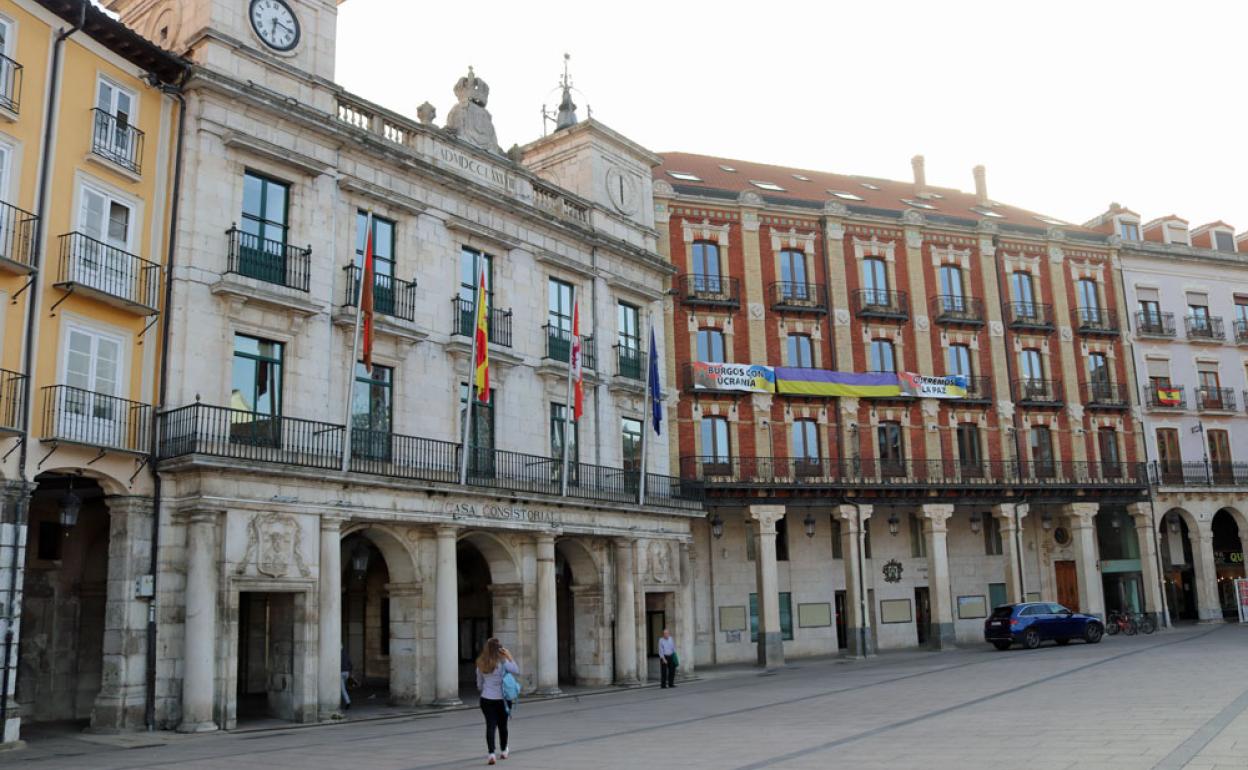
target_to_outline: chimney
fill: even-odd
[[[915,184],[920,193],[926,188],[925,169],[925,160],[923,155],[914,155],[911,160]]]
[[[980,205],[988,205],[989,201],[986,186],[986,171],[984,165],[976,165],[973,170],[973,174],[975,182],[975,189],[977,201]]]

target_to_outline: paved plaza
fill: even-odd
[[[882,655],[867,662],[803,661],[768,675],[744,669],[712,671],[671,691],[648,688],[521,704],[513,722],[513,756],[503,764],[506,769],[591,767],[626,768],[974,768],[1009,765],[1031,768],[1248,768],[1248,627],[1214,625],[1189,627],[1148,636],[1107,638],[1102,644],[999,653],[986,646],[941,653],[907,652]],[[28,768],[178,768],[184,770],[255,768],[423,770],[480,766],[485,756],[479,712],[466,710],[358,721],[338,725],[249,730],[211,735],[65,736],[32,740],[28,748],[0,756],[0,766]]]

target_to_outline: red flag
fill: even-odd
[[[571,376],[573,381],[574,393],[573,419],[578,422],[583,413],[583,384],[582,361],[582,343],[579,331],[579,299],[574,303],[574,309],[570,358]]]
[[[363,332],[362,341],[362,354],[361,358],[367,372],[372,373],[372,355],[374,335],[374,294],[375,272],[372,225],[371,215],[367,221],[368,230],[366,237],[361,290],[360,291],[360,308]]]
[[[478,292],[476,300],[477,314],[475,331],[476,353],[474,364],[475,378],[475,386],[479,403],[489,403],[490,395],[488,353],[488,298],[484,266],[480,272]]]

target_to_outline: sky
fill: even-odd
[[[1106,2],[960,2],[956,0],[827,2],[539,2],[418,2],[414,0],[345,0],[339,8],[336,80],[350,91],[411,117],[426,99],[437,107],[439,126],[455,102],[452,86],[471,64],[490,87],[489,107],[503,149],[542,136],[541,106],[554,109],[566,51],[581,118],[591,106],[593,117],[655,152],[682,151],[834,172],[910,180],[910,157],[923,154],[929,184],[973,191],[972,167],[984,164],[991,198],[1079,224],[1119,202],[1148,219],[1174,213],[1197,225],[1220,219],[1248,232],[1245,73],[1241,39],[1248,24],[1248,2]]]

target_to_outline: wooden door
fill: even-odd
[[[1230,483],[1233,479],[1233,472],[1231,462],[1231,454],[1228,433],[1224,430],[1207,430],[1210,463],[1215,482],[1222,483]]]
[[[1183,478],[1182,460],[1177,429],[1169,428],[1158,428],[1156,435],[1159,461],[1163,482],[1170,483],[1181,483]]]
[[[916,587],[914,591],[915,597],[915,619],[918,644],[926,644],[930,636],[930,604],[929,591],[927,587]]]
[[[1054,562],[1055,576],[1056,581],[1058,602],[1064,606],[1076,612],[1080,610],[1076,562],[1068,560]]]

